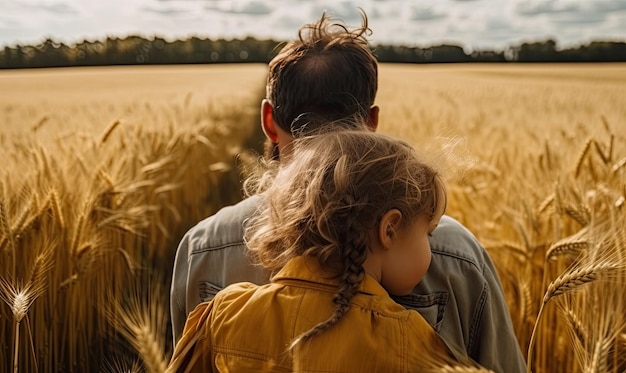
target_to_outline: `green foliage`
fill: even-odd
[[[146,38],[138,36],[129,36],[125,38],[110,37],[103,41],[85,41],[70,46],[47,39],[39,45],[7,47],[0,51],[0,68],[21,68],[87,66],[151,64],[200,64],[223,63],[267,63],[277,52],[280,42],[273,40],[260,40],[250,37],[242,40],[236,39],[230,40],[220,39],[216,40],[194,37],[184,40],[168,41],[160,37]],[[559,50],[554,39],[540,42],[526,43],[508,48],[504,51],[482,50],[466,53],[462,47],[454,45],[442,45],[426,47],[415,47],[388,45],[376,45],[374,50],[380,62],[423,63],[492,62],[626,62],[626,42],[595,41],[579,47]]]

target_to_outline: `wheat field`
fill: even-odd
[[[241,197],[241,164],[262,144],[258,115],[264,88],[266,65],[239,65],[82,68],[0,71],[0,157],[0,321],[0,370],[5,371],[50,371],[163,372],[171,352],[168,325],[168,289],[175,248],[182,234],[197,221]],[[626,239],[626,64],[522,64],[409,65],[381,64],[377,104],[381,107],[379,131],[407,140],[419,148],[443,156],[450,193],[448,213],[466,225],[486,247],[500,274],[520,345],[528,353],[530,369],[535,372],[622,372],[626,367],[626,299],[623,293]]]

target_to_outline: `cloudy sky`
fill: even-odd
[[[576,46],[595,40],[611,40],[626,41],[626,0],[356,0],[352,1],[332,0],[51,0],[0,0],[0,46],[22,44],[35,44],[47,38],[68,43],[132,34],[148,37],[156,35],[172,40],[193,35],[214,38],[238,38],[250,35],[259,38],[289,39],[295,36],[297,28],[318,18],[323,11],[352,25],[359,25],[358,7],[363,8],[368,15],[373,33],[371,40],[373,44],[394,44],[426,46],[452,42],[468,49],[500,49],[527,41],[556,40],[560,47]]]

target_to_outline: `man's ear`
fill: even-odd
[[[379,239],[381,243],[384,250],[388,250],[393,247],[393,243],[397,235],[397,231],[401,225],[402,221],[402,214],[399,210],[395,209],[391,209],[385,213],[381,219],[378,230]]]
[[[377,129],[378,124],[379,120],[379,112],[380,110],[378,106],[372,106],[370,109],[369,117],[369,121],[368,125],[369,127],[372,131],[376,131]]]
[[[278,135],[276,130],[275,123],[273,117],[273,108],[267,99],[263,99],[261,105],[261,122],[263,131],[266,136],[270,141],[274,143],[278,143]]]

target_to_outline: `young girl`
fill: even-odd
[[[363,130],[342,130],[296,139],[290,146],[290,159],[278,166],[276,172],[268,172],[255,186],[263,202],[257,215],[248,222],[246,238],[249,251],[267,268],[277,271],[268,285],[259,286],[249,283],[234,284],[221,291],[211,302],[201,304],[189,315],[182,338],[176,347],[170,365],[170,371],[201,372],[422,372],[457,363],[450,351],[422,316],[395,303],[389,295],[407,295],[423,277],[429,265],[431,256],[428,236],[436,227],[446,205],[444,182],[436,170],[420,159],[409,145],[382,135]]]

